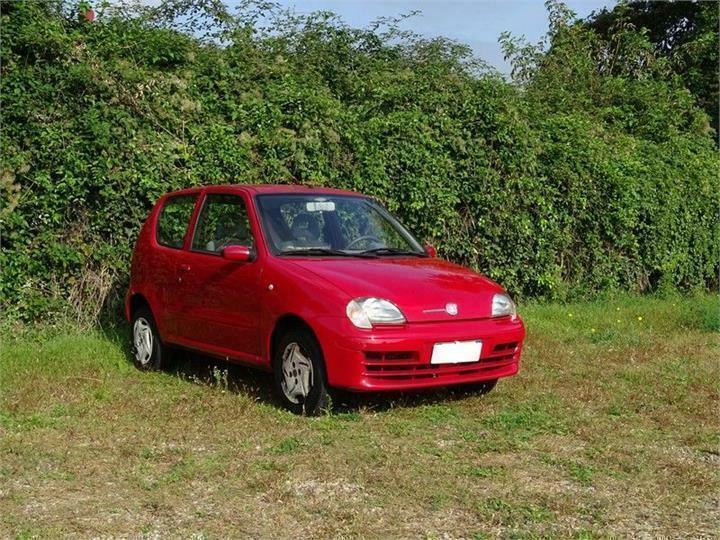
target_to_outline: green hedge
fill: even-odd
[[[512,83],[471,60],[465,46],[403,34],[392,24],[369,30],[350,29],[327,13],[298,18],[276,13],[264,30],[248,9],[235,18],[225,13],[201,13],[221,34],[205,40],[177,29],[193,20],[191,7],[208,3],[182,0],[130,13],[105,6],[94,23],[80,21],[76,4],[27,2],[2,3],[2,119],[0,301],[6,314],[27,319],[50,317],[72,305],[79,312],[96,310],[125,286],[134,237],[156,198],[166,191],[197,184],[278,182],[338,186],[376,195],[420,237],[438,245],[440,255],[483,271],[519,296],[568,297],[617,288],[636,291],[717,286],[719,259],[719,162],[708,120],[687,90],[653,58],[642,35],[624,30],[603,39],[572,19],[554,20],[547,52],[504,39],[518,75]]]

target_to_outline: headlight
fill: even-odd
[[[399,308],[392,303],[386,300],[372,297],[367,298],[358,298],[349,302],[346,309],[346,313],[351,322],[357,327],[362,328],[372,328],[374,324],[402,324],[406,322],[405,318]]]
[[[494,295],[492,303],[492,317],[510,316],[514,319],[517,315],[516,306],[510,297],[506,294],[501,293]]]

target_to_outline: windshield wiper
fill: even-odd
[[[290,255],[319,256],[327,255],[349,257],[362,257],[366,258],[371,257],[376,257],[370,253],[365,254],[364,252],[357,253],[353,253],[335,249],[327,248],[321,248],[317,247],[315,248],[309,248],[285,250],[280,252],[279,255],[283,256]]]
[[[398,255],[403,256],[425,257],[429,256],[424,253],[399,249],[390,247],[381,247],[363,251],[360,253],[365,255],[388,256],[394,256]]]

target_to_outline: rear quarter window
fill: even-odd
[[[185,235],[188,229],[190,219],[192,215],[197,195],[182,195],[173,197],[167,199],[163,205],[157,223],[156,238],[159,244],[169,247],[178,249],[182,248]]]

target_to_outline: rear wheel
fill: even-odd
[[[148,307],[142,306],[133,313],[132,320],[132,330],[133,334],[132,338],[133,360],[137,368],[144,370],[160,370],[168,354],[166,347],[161,342],[154,319],[151,312]]]
[[[295,328],[286,332],[279,340],[274,350],[273,368],[276,390],[284,406],[296,414],[305,414],[309,416],[314,416],[318,414],[329,405],[329,397],[324,362],[321,349],[312,333],[308,330],[301,328]]]

